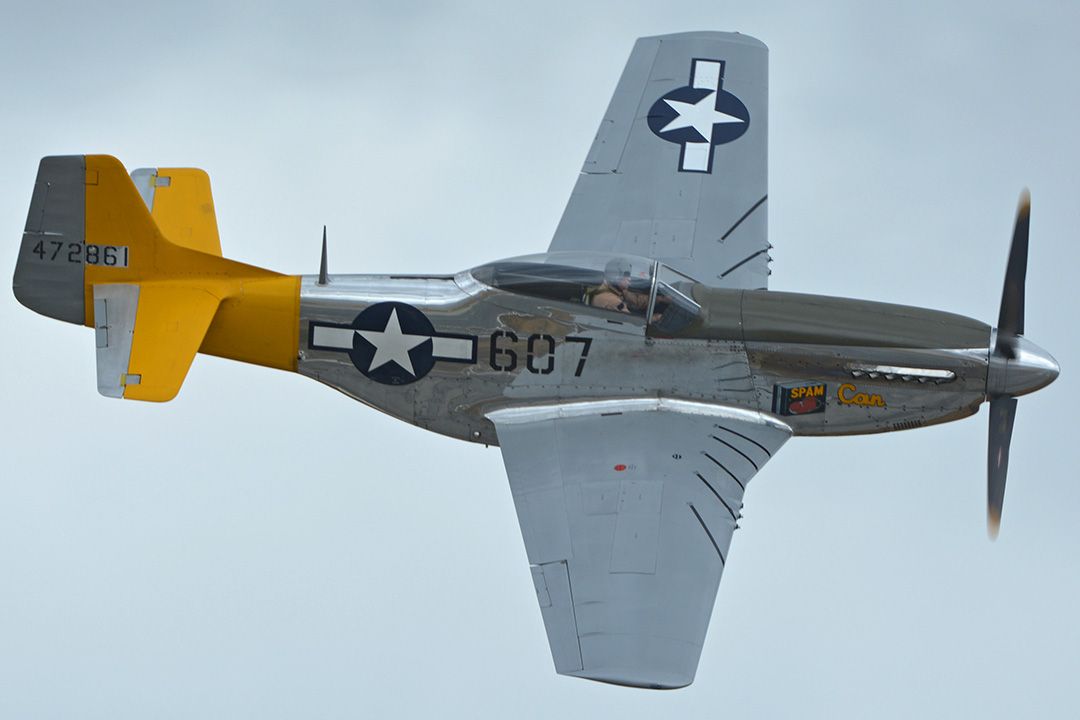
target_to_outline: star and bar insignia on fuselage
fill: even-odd
[[[371,305],[358,314],[350,325],[311,322],[309,332],[309,345],[311,349],[347,352],[356,368],[368,378],[383,384],[404,385],[420,379],[430,372],[436,361],[475,363],[477,356],[477,337],[472,335],[438,333],[428,318],[417,308],[401,302],[384,302]]]

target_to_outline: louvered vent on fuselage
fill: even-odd
[[[951,382],[956,379],[955,373],[949,370],[879,365],[850,365],[849,369],[853,378],[866,378],[874,380],[927,383],[941,384]]]

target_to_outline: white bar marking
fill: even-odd
[[[433,336],[432,339],[433,344],[432,352],[435,359],[458,360],[471,360],[473,356],[473,340],[470,338],[458,338]]]
[[[352,349],[355,330],[351,328],[346,328],[328,327],[316,325],[313,332],[312,344],[317,347],[327,347],[341,349]]]
[[[699,89],[706,89],[717,91],[720,85],[720,75],[721,63],[713,61],[694,60],[693,87]]]
[[[709,163],[711,151],[711,143],[694,143],[686,142],[684,148],[681,169],[685,170],[707,172],[709,168]]]

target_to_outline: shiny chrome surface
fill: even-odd
[[[720,405],[663,398],[632,398],[626,399],[614,398],[609,400],[563,403],[558,404],[513,406],[488,413],[488,417],[506,426],[561,418],[584,417],[609,414],[613,415],[640,412],[675,412],[688,416],[702,416],[735,420],[756,425],[763,425],[790,433],[790,427],[768,414]]]
[[[921,382],[929,381],[938,383],[951,381],[955,379],[955,375],[952,371],[930,368],[921,368],[884,365],[861,365],[854,362],[850,368],[854,377],[868,377],[873,380],[882,377],[887,380],[899,379],[904,382],[916,381]]]
[[[1011,346],[1014,357],[1010,358],[1000,353],[991,353],[987,381],[987,395],[992,397],[1001,395],[1018,396],[1036,391],[1052,383],[1059,375],[1060,367],[1055,359],[1045,350],[1021,335],[1012,340]]]
[[[648,337],[644,318],[574,303],[522,295],[486,286],[469,272],[450,276],[332,276],[324,287],[308,276],[302,281],[299,371],[371,406],[426,429],[475,442],[498,444],[489,414],[512,407],[636,398],[695,402],[727,406],[735,411],[773,416],[800,435],[843,435],[907,429],[954,420],[974,413],[986,398],[990,328],[968,318],[904,307],[780,293],[767,304],[743,302],[742,290],[710,295],[708,325],[691,325],[678,337]],[[423,376],[398,385],[379,384],[362,373],[346,351],[312,347],[313,324],[337,326],[348,337],[348,327],[366,307],[389,302],[404,303],[422,312],[438,334],[475,339],[475,356],[467,362],[437,360]],[[822,386],[822,407],[806,414],[780,415],[776,399],[784,387]],[[852,345],[855,339],[874,338],[887,311],[905,324],[905,346]],[[1038,359],[1049,357],[1029,349],[1024,363],[1004,369],[1009,387],[1046,381],[1050,361],[1043,360],[1042,379],[1033,379]],[[948,323],[957,323],[957,336],[978,346],[930,347],[948,334]],[[935,324],[921,340],[915,317],[933,317]],[[843,345],[806,343],[810,337],[840,337]],[[829,331],[825,309],[839,314],[842,324]],[[687,297],[703,297],[697,285],[685,287]],[[779,342],[789,324],[790,335],[804,342]],[[743,338],[749,328],[758,339]],[[768,333],[753,331],[767,325]]]

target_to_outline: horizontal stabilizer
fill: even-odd
[[[94,291],[98,386],[100,394],[111,397],[161,402],[170,400],[177,395],[221,301],[203,287],[171,283],[96,285]]]

